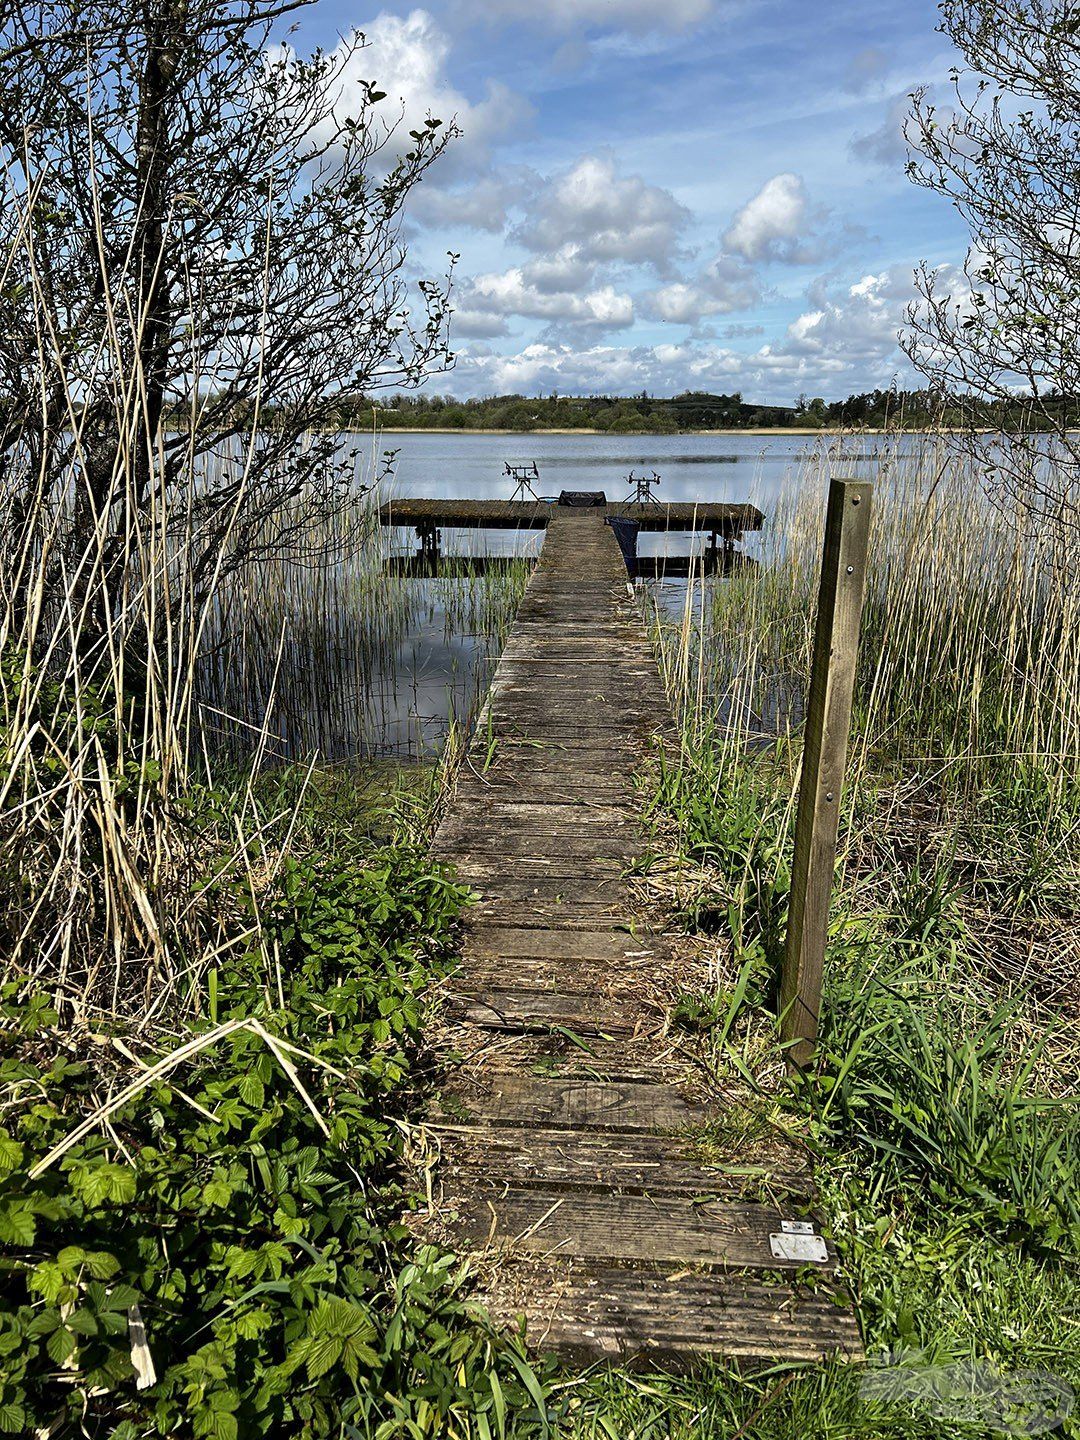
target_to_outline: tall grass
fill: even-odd
[[[933,439],[903,438],[889,448],[877,474],[854,716],[842,866],[852,866],[851,881],[899,868],[913,883],[963,872],[973,901],[996,933],[1010,936],[999,961],[1019,971],[1031,961],[1046,968],[1055,943],[1062,977],[1076,975],[1076,899],[1080,876],[1080,615],[1076,583],[1078,560],[1069,530],[1049,527],[1021,509],[1006,514],[988,502],[977,467]],[[823,452],[797,473],[768,516],[758,565],[718,584],[688,589],[682,619],[657,623],[662,666],[692,745],[708,739],[734,765],[759,751],[770,768],[770,788],[795,793],[802,708],[809,681],[828,464],[843,465]]]
[[[1058,797],[1067,790],[1080,755],[1080,618],[1076,584],[1080,561],[1073,536],[1019,507],[1006,513],[988,502],[977,466],[932,437],[903,437],[884,450],[873,475],[875,494],[856,703],[859,764],[868,752],[916,753],[930,743],[935,756],[971,776],[992,774],[1004,756],[1028,758],[1050,774]],[[827,473],[845,471],[842,453],[811,452],[769,511],[758,549],[759,564],[700,594],[690,588],[678,646],[665,634],[661,655],[684,715],[696,725],[722,704],[733,745],[798,724],[809,675]]]
[[[152,1016],[189,991],[220,940],[215,919],[191,894],[209,838],[202,832],[199,795],[205,787],[192,770],[192,739],[195,731],[193,659],[205,631],[207,608],[191,582],[183,523],[178,525],[162,483],[153,482],[150,504],[137,508],[130,500],[137,457],[130,439],[137,429],[123,405],[115,463],[105,493],[86,494],[81,415],[72,395],[63,422],[73,432],[72,462],[64,475],[44,479],[29,470],[29,457],[17,457],[0,500],[0,655],[3,665],[0,722],[0,874],[3,878],[3,974],[31,978],[46,987],[68,1020],[103,1010]],[[237,861],[260,841],[240,830],[215,837],[224,861]],[[98,516],[87,531],[72,534],[79,512]]]
[[[270,756],[278,759],[304,757],[316,752],[328,760],[387,755],[429,759],[441,748],[451,723],[467,724],[482,700],[497,652],[529,575],[526,560],[482,577],[453,572],[423,580],[388,574],[391,533],[379,527],[376,487],[363,477],[333,515],[295,513],[274,517],[266,528],[264,557],[229,574],[218,587],[200,663],[198,691],[205,725],[232,755],[249,751],[251,728],[268,728]]]
[[[651,610],[661,663],[683,724],[684,748],[660,767],[656,806],[679,825],[684,874],[677,897],[688,925],[715,935],[721,993],[700,997],[694,1014],[721,1015],[707,1054],[726,1090],[741,1086],[763,1106],[781,1106],[788,1126],[819,1154],[818,1181],[870,1353],[907,1356],[916,1371],[943,1364],[983,1378],[985,1403],[971,1411],[971,1434],[993,1434],[993,1398],[1007,1392],[1009,1373],[1048,1368],[1065,1385],[1080,1385],[1069,1315],[1079,1304],[1080,1213],[1074,1200],[1080,1153],[1080,990],[1080,632],[1075,541],[1022,509],[1006,513],[988,503],[979,467],[932,438],[901,437],[888,447],[876,483],[851,753],[830,925],[821,1038],[811,1074],[788,1080],[776,1039],[776,977],[783,950],[804,702],[809,680],[827,481],[844,463],[823,450],[798,470],[768,515],[757,566],[687,591],[681,615],[659,604]],[[796,1380],[779,1404],[720,1373],[687,1397],[702,1415],[729,1407],[737,1431],[751,1435],[946,1433],[901,1384],[899,1408],[878,1407],[837,1371]]]

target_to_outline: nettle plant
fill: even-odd
[[[402,1088],[421,1022],[419,992],[443,969],[465,893],[414,849],[403,843],[367,853],[291,860],[259,897],[261,942],[223,969],[214,988],[218,1024],[206,1018],[201,1035],[215,1040],[184,1065],[147,1085],[43,1169],[40,1161],[131,1076],[107,1033],[72,1039],[46,1000],[5,987],[0,1085],[8,1099],[0,1141],[0,1263],[6,1275],[0,1311],[0,1430],[10,1434],[75,1418],[92,1435],[330,1435],[351,1419],[393,1417],[392,1394],[431,1411],[494,1405],[490,1383],[463,1380],[462,1364],[490,1365],[491,1333],[471,1323],[455,1268],[424,1248],[392,1282],[387,1277],[405,1257],[410,1191],[400,1167]],[[152,1371],[137,1363],[136,1326],[144,1326]],[[499,1361],[513,1387],[519,1355]]]

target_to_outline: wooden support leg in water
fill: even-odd
[[[424,523],[416,526],[416,533],[420,543],[420,549],[417,556],[418,560],[429,562],[436,574],[440,556],[441,532],[434,523]]]
[[[864,586],[872,488],[868,483],[833,480],[830,487],[813,661],[805,733],[785,955],[781,989],[781,1032],[789,1060],[802,1068],[811,1059],[817,1037],[821,1006],[822,978],[844,773],[846,762]]]

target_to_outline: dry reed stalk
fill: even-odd
[[[1007,513],[988,502],[979,470],[933,438],[891,440],[879,466],[850,766],[848,820],[838,861],[845,913],[883,916],[902,908],[909,875],[930,863],[956,875],[969,934],[985,954],[977,964],[1012,985],[1037,979],[1042,991],[1062,996],[1075,979],[1080,927],[1080,621],[1075,544],[1067,528],[1037,522],[1022,505]],[[706,607],[689,586],[681,617],[656,624],[661,667],[691,743],[706,741],[721,761],[707,772],[716,793],[764,746],[770,787],[791,817],[798,751],[787,740],[798,733],[807,688],[826,481],[843,463],[824,447],[793,471],[769,512],[758,568],[713,583]],[[1037,894],[1026,888],[1022,869],[1030,863]],[[784,816],[764,816],[763,823],[783,828]]]

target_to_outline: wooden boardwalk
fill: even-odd
[[[828,1278],[836,1260],[830,1243],[823,1261],[799,1259],[822,1245],[813,1213],[810,1172],[802,1152],[773,1137],[724,1160],[733,1117],[666,1034],[665,1005],[680,943],[648,909],[625,871],[644,846],[634,768],[673,726],[651,647],[628,592],[625,568],[612,531],[595,511],[555,513],[434,847],[482,896],[469,917],[462,965],[450,983],[447,1077],[431,1124],[441,1143],[440,1195],[426,1224],[477,1258],[491,1312],[510,1323],[525,1315],[530,1343],[578,1358],[676,1365],[710,1352],[749,1362],[810,1358],[860,1348],[853,1315]]]
[[[511,529],[516,530],[545,529],[562,508],[547,502],[532,500],[401,498],[384,502],[379,508],[380,524],[424,529],[457,528]],[[712,531],[733,539],[760,528],[764,516],[753,505],[718,502],[658,502],[642,503],[622,501],[599,507],[606,513],[637,521],[642,530],[650,532],[679,531]]]

